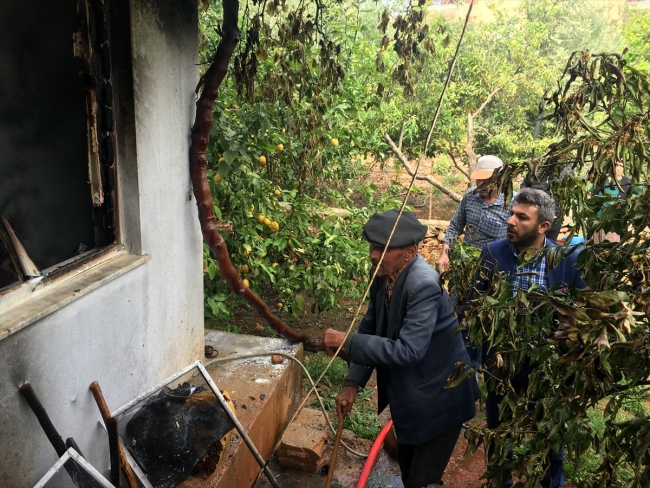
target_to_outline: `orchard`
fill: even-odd
[[[429,145],[426,139],[463,22],[434,14],[424,2],[405,4],[277,1],[244,3],[226,0],[222,4],[204,1],[201,13],[203,66],[225,59],[227,74],[218,87],[206,151],[206,180],[218,229],[237,277],[225,271],[209,244],[204,245],[206,325],[222,328],[248,291],[272,300],[274,311],[301,317],[305,312],[338,311],[343,300],[360,301],[370,270],[367,245],[361,238],[361,227],[372,213],[401,205],[399,183],[381,191],[370,181],[369,173],[403,166],[386,140],[392,140],[406,161],[424,155],[435,169],[427,181],[450,198],[450,173],[469,189],[469,173],[480,154],[499,154],[508,165],[499,182],[510,196],[524,176],[559,181],[553,191],[573,226],[570,234],[586,238],[580,262],[587,290],[530,290],[511,299],[505,282],[495,275],[488,294],[469,300],[461,321],[476,344],[488,341],[501,361],[477,372],[487,374],[481,389],[502,388],[509,400],[505,406],[513,419],[493,432],[478,425],[469,430],[470,449],[495,441],[500,465],[487,473],[487,486],[500,486],[513,470],[522,486],[539,486],[543,461],[549,450],[565,444],[573,482],[585,486],[648,486],[650,482],[650,290],[646,281],[650,263],[650,194],[646,185],[650,161],[650,29],[649,16],[628,14],[623,27],[610,21],[599,2],[559,0],[524,2],[514,10],[495,6],[489,30],[478,22],[470,22]],[[470,297],[477,270],[475,251],[457,246],[453,268],[442,278]],[[636,189],[633,198],[607,206],[592,190],[613,179],[620,164]],[[540,365],[524,396],[508,390],[509,381],[528,351]],[[613,229],[622,237],[620,243],[594,242],[593,235]],[[332,207],[350,211],[344,219],[328,210]],[[231,55],[222,59],[219,49],[230,43]],[[538,136],[532,133],[539,115],[542,122]],[[474,372],[459,367],[457,378]]]

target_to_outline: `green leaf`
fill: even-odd
[[[238,152],[232,151],[225,151],[223,155],[223,157],[226,163],[230,166],[231,166],[235,159],[239,156]]]
[[[294,299],[294,303],[292,308],[293,310],[293,315],[297,316],[302,314],[305,310],[306,306],[305,298],[301,295],[296,295]]]
[[[208,266],[208,273],[210,280],[214,280],[214,278],[217,272],[217,266],[216,266],[214,261],[210,261],[209,265]]]
[[[230,165],[225,161],[221,161],[218,165],[218,172],[222,178],[226,178],[228,175],[230,171]]]

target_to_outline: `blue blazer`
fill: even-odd
[[[377,369],[379,413],[389,404],[398,442],[411,445],[420,445],[475,417],[475,400],[479,397],[475,378],[469,378],[456,387],[445,389],[444,384],[458,362],[470,362],[461,335],[457,333],[458,323],[447,294],[439,285],[439,274],[420,257],[416,257],[402,272],[395,283],[390,306],[386,308],[385,299],[387,278],[377,278],[371,287],[368,311],[360,322],[358,334],[352,337],[348,350],[351,360],[347,379],[365,386],[373,370]]]
[[[577,288],[584,288],[586,285],[582,278],[579,270],[577,266],[577,260],[581,250],[578,248],[561,259],[551,263],[552,259],[547,259],[548,271],[547,279],[549,288],[557,284],[561,286],[573,286]],[[517,264],[513,245],[509,243],[507,239],[502,239],[484,245],[480,258],[491,272],[497,271],[512,275],[516,274],[516,268]],[[487,291],[488,282],[484,280],[479,280],[477,286],[478,292]],[[546,238],[546,247],[559,248],[561,246],[555,242]]]

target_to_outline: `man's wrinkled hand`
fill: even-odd
[[[339,421],[343,421],[345,417],[350,414],[357,394],[357,388],[350,386],[345,386],[338,395],[335,400],[336,401],[337,411]]]
[[[332,357],[345,338],[345,333],[330,328],[325,331],[323,338],[323,343],[327,356]]]
[[[435,263],[435,268],[438,273],[442,274],[447,268],[449,264],[449,257],[447,253],[443,250],[440,257],[439,258]]]

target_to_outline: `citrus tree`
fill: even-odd
[[[370,1],[349,6],[337,2],[325,3],[287,3],[246,5],[238,18],[242,38],[232,55],[232,78],[224,79],[214,110],[207,155],[207,176],[216,216],[223,223],[220,228],[235,268],[252,291],[277,296],[276,305],[300,315],[311,297],[314,311],[338,308],[341,296],[357,297],[358,282],[367,277],[370,264],[365,243],[360,238],[362,225],[373,212],[385,210],[398,204],[390,192],[378,199],[368,175],[366,160],[386,155],[379,128],[398,116],[402,89],[388,69],[378,70],[378,65],[397,63],[398,54],[381,46],[383,37],[392,32],[389,25],[376,29],[389,15]],[[217,262],[206,245],[204,257],[207,318],[225,321],[236,304],[219,271]],[[210,3],[201,15],[205,61],[209,60],[220,38],[221,6]],[[350,216],[341,219],[326,207],[330,206],[349,210]]]
[[[512,295],[510,280],[496,272],[491,279],[475,260],[456,261],[447,278],[459,289],[459,295],[472,297],[466,304],[461,325],[469,330],[474,345],[486,344],[494,351],[484,370],[486,379],[482,390],[496,390],[506,396],[500,407],[503,423],[495,430],[477,427],[470,432],[470,451],[482,443],[493,445],[495,454],[488,462],[492,469],[486,473],[489,486],[502,486],[514,470],[519,479],[518,486],[537,486],[544,475],[545,460],[550,450],[566,446],[568,457],[578,472],[581,464],[589,463],[589,474],[576,477],[582,486],[648,486],[650,480],[650,289],[646,279],[650,270],[650,190],[646,182],[650,164],[650,78],[620,55],[574,52],[555,90],[548,95],[546,116],[556,132],[554,141],[543,155],[524,163],[508,165],[501,184],[511,194],[514,178],[529,171],[541,179],[551,178],[559,181],[553,195],[559,199],[564,214],[571,214],[575,232],[586,237],[585,247],[563,247],[545,251],[550,266],[567,253],[580,252],[578,262],[588,287],[583,290],[556,286],[545,292],[535,286]],[[632,183],[627,199],[613,199],[599,189],[617,186],[616,166],[621,164]],[[528,358],[534,366],[527,391],[514,391],[510,381]],[[592,238],[611,231],[620,235],[620,243]],[[476,293],[476,279],[489,281],[488,293]],[[460,377],[472,374],[459,368]],[[460,245],[456,253],[469,253]]]

